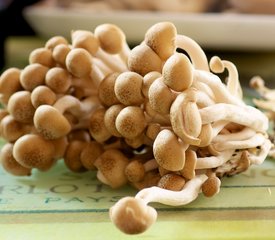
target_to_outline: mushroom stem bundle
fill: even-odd
[[[175,206],[181,206],[196,200],[201,192],[208,198],[220,193],[221,177],[235,175],[246,170],[253,164],[262,164],[272,146],[267,134],[269,120],[265,114],[244,102],[237,67],[232,63],[214,56],[209,62],[202,48],[192,39],[179,33],[172,22],[159,22],[148,29],[141,43],[130,50],[124,33],[119,27],[112,24],[100,24],[93,32],[84,30],[75,30],[71,32],[71,43],[59,36],[49,39],[43,48],[32,51],[29,58],[29,65],[22,70],[15,68],[7,69],[0,78],[0,100],[4,107],[0,114],[0,135],[8,142],[0,156],[2,164],[6,170],[15,175],[30,175],[33,168],[44,171],[53,166],[57,158],[63,158],[67,168],[73,172],[97,171],[96,175],[99,181],[115,189],[128,184],[140,190],[135,197],[126,197],[117,202],[110,210],[110,218],[121,231],[130,234],[142,233],[157,220],[157,211],[147,204],[154,202]],[[264,82],[257,78],[253,84],[268,101],[256,100],[254,102],[268,111],[275,111],[273,91],[264,86]],[[227,81],[223,81],[217,74],[228,71]],[[34,140],[46,146],[46,150],[41,146],[35,147]]]

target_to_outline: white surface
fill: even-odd
[[[71,29],[83,29],[93,31],[96,26],[103,23],[112,23],[118,25],[126,34],[128,43],[136,44],[143,40],[144,35],[147,29],[155,23],[162,21],[171,21],[177,26],[178,33],[186,35],[192,38],[199,43],[202,47],[219,50],[229,49],[240,50],[275,50],[275,15],[251,15],[227,13],[225,14],[216,13],[208,14],[193,14],[154,12],[123,11],[101,12],[81,11],[52,8],[30,7],[24,10],[25,17],[37,33],[46,38],[57,35],[61,35],[69,38]]]

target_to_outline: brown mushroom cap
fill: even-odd
[[[191,63],[187,56],[183,54],[178,53],[174,53],[171,57],[168,58],[163,67],[162,73],[163,75],[163,82],[172,89],[176,91],[183,91],[190,87],[193,81],[193,68]]]
[[[22,123],[32,123],[35,110],[35,109],[32,104],[31,99],[31,93],[28,91],[18,91],[11,96],[8,102],[8,104],[7,109],[12,116],[18,121]]]
[[[202,186],[202,190],[203,194],[207,197],[211,197],[219,192],[221,183],[220,179],[214,175],[212,176],[211,176],[204,182]]]
[[[118,100],[123,104],[127,106],[130,105],[139,105],[143,102],[144,96],[143,98],[142,91],[143,77],[138,74],[139,73],[131,72],[124,72],[119,75],[116,80],[114,88],[115,94]]]
[[[148,95],[149,89],[151,85],[154,81],[162,76],[160,72],[154,71],[147,73],[143,78],[142,92],[145,97],[148,98]]]
[[[52,56],[56,63],[57,63],[64,67],[65,65],[67,54],[71,51],[71,47],[69,45],[65,44],[60,44],[55,47],[54,48],[52,51]]]
[[[127,234],[136,234],[141,233],[145,231],[155,222],[157,217],[157,213],[155,209],[149,206],[147,206],[145,202],[141,199],[130,197],[124,197],[117,202],[110,210],[109,213],[111,221],[123,232]]]
[[[115,104],[119,103],[119,101],[116,96],[114,90],[115,82],[119,74],[115,72],[108,75],[101,81],[99,86],[98,89],[98,96],[100,100],[103,104],[107,106],[111,106]]]
[[[90,54],[95,55],[99,48],[99,42],[92,32],[84,30],[74,30],[76,31],[72,31],[71,35],[72,39],[72,46],[75,48],[81,48],[87,50]]]
[[[16,140],[27,132],[27,130],[30,130],[30,126],[28,126],[19,122],[15,120],[13,116],[9,115],[7,115],[1,120],[0,127],[1,137],[2,137],[7,141],[12,142],[16,141]]]
[[[120,28],[113,24],[105,23],[107,24],[102,24],[96,27],[94,31],[95,37],[99,40],[100,46],[102,49],[108,53],[112,54],[116,54],[120,52],[123,48],[123,45],[125,41],[125,36],[123,32]]]
[[[53,67],[55,68],[51,68],[47,73],[45,77],[45,81],[46,85],[50,88],[56,93],[66,93],[71,85],[71,75],[64,69],[60,67]]]
[[[116,149],[108,149],[99,157],[97,159],[94,164],[104,177],[112,188],[117,188],[127,183],[127,179],[125,173],[125,169],[128,164],[129,163],[128,158],[125,157],[123,153]]]
[[[154,71],[161,72],[162,66],[162,61],[160,58],[151,48],[144,44],[140,44],[132,49],[129,55],[128,60],[128,64],[129,70],[130,70],[139,74],[143,76],[150,72]]]
[[[20,82],[24,89],[30,91],[31,91],[40,85],[43,85],[45,81],[45,77],[47,72],[49,68],[38,63],[34,63],[25,67],[22,71],[20,77]]]
[[[163,78],[159,78],[152,83],[149,89],[148,96],[150,104],[150,105],[155,112],[162,114],[169,114],[171,106],[176,97],[176,94],[169,89],[164,83]]]
[[[17,68],[9,68],[2,73],[0,77],[0,100],[2,104],[6,105],[8,102],[10,96],[14,93],[22,89],[22,87],[20,83],[20,78],[21,70]]]
[[[51,38],[46,42],[45,47],[51,50],[52,50],[58,45],[63,44],[68,45],[68,41],[62,36],[55,36]]]
[[[185,152],[187,148],[187,145],[180,141],[175,134],[175,133],[170,130],[166,129],[164,129],[159,133],[154,142],[153,146],[153,150],[155,158],[159,165],[164,168],[171,171],[177,171],[181,170],[184,166],[185,162]]]
[[[44,48],[36,48],[30,53],[29,58],[29,64],[38,63],[44,66],[49,67],[49,68],[54,66],[55,63],[52,56],[52,51],[50,49]]]
[[[118,131],[116,127],[116,119],[119,113],[125,106],[121,104],[117,104],[108,108],[105,113],[104,118],[104,123],[107,129],[112,135],[117,137],[121,137],[121,135]]]
[[[143,132],[146,127],[146,123],[145,116],[143,111],[140,107],[132,106],[128,106],[126,107],[120,111],[116,119],[116,127],[118,131],[123,137],[128,138],[134,138],[138,136]]]
[[[103,142],[107,140],[111,137],[111,135],[106,127],[104,123],[104,119],[105,111],[107,111],[103,108],[99,108],[93,113],[89,120],[89,131],[91,135],[95,140],[99,142]]]
[[[104,152],[103,147],[101,144],[95,141],[92,141],[88,143],[82,151],[80,157],[81,162],[84,167],[89,170],[95,170],[96,168],[94,165],[94,163],[99,156]]]
[[[31,174],[31,168],[27,168],[21,165],[17,162],[13,156],[13,144],[9,143],[6,143],[2,148],[0,154],[0,158],[1,164],[6,171],[16,176],[30,176]]]
[[[181,176],[177,174],[173,173],[168,173],[161,177],[160,181],[158,183],[158,187],[169,190],[176,191],[181,191],[185,184],[185,179]]]
[[[64,162],[69,169],[74,172],[81,172],[86,171],[86,170],[81,161],[81,157],[80,157],[83,150],[86,147],[87,143],[81,141],[75,140],[71,142],[70,142],[66,149],[66,151],[64,155]]]
[[[54,107],[46,105],[40,105],[36,110],[34,116],[34,125],[38,132],[44,136],[44,138],[49,139],[56,139],[64,136],[68,134],[71,130],[71,126],[67,119],[56,109]]]
[[[139,181],[143,180],[143,179],[145,175],[145,170],[143,165],[141,161],[137,160],[134,160],[130,162],[125,169],[125,175],[126,175],[128,180],[133,183],[135,182],[139,182]]]
[[[176,28],[172,23],[168,22],[159,22],[148,29],[145,35],[145,39],[144,40],[147,45],[158,54],[158,55],[161,59],[165,60],[168,58],[175,52],[176,48],[176,38],[177,32]]]
[[[57,98],[56,94],[49,88],[46,86],[38,86],[32,91],[31,96],[31,101],[34,107],[36,108],[40,106],[41,105],[47,104],[48,105],[53,105],[55,102]]]
[[[92,58],[88,51],[82,48],[74,48],[76,49],[72,49],[67,55],[66,60],[66,64],[67,70],[75,76],[80,78],[83,77],[87,76],[91,73],[92,69]]]
[[[13,155],[17,162],[23,166],[27,168],[37,168],[41,170],[48,169],[54,162],[53,158],[54,154],[54,146],[51,142],[46,140],[39,135],[33,134],[27,134],[21,137],[15,142],[13,150]]]

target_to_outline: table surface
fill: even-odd
[[[0,239],[84,239],[183,239],[266,239],[275,238],[275,195],[275,161],[269,158],[260,166],[254,166],[244,173],[230,178],[222,178],[222,186],[219,194],[211,198],[207,198],[202,195],[192,203],[186,206],[178,207],[170,207],[159,204],[153,204],[157,209],[159,215],[156,223],[145,233],[135,236],[129,236],[119,232],[110,221],[108,215],[109,208],[119,199],[124,196],[134,196],[136,191],[129,187],[115,190],[103,185],[96,180],[95,172],[88,172],[80,174],[73,173],[66,169],[61,159],[49,172],[34,171],[31,177],[17,177],[9,175],[0,168]],[[28,38],[9,39],[8,46],[7,66],[24,67],[27,63],[27,57],[31,50],[37,47],[41,47],[44,42],[44,39]],[[247,60],[251,54],[256,57],[256,53],[240,53],[238,59]],[[268,55],[272,61],[274,55],[270,53],[263,53]],[[237,58],[233,53],[225,53],[228,55]]]

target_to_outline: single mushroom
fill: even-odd
[[[56,94],[48,87],[43,85],[41,86],[39,86],[34,89],[31,94],[31,101],[34,108],[38,108],[40,105],[44,105],[44,104],[48,105],[52,105],[56,102],[57,98]]]
[[[45,44],[45,48],[52,50],[58,45],[63,44],[68,45],[68,43],[67,39],[66,39],[62,36],[54,36],[49,39],[48,40]]]
[[[45,83],[45,78],[46,74],[49,69],[49,68],[38,63],[34,63],[25,67],[22,71],[20,75],[20,82],[22,86],[25,90],[31,91],[37,87],[37,86],[42,85]]]
[[[27,168],[37,168],[40,170],[46,170],[48,169],[55,163],[54,158],[54,153],[55,149],[53,143],[36,134],[26,134],[22,136],[14,143],[13,151],[13,155],[17,162],[23,166]]]
[[[182,169],[183,169],[185,162],[185,152],[189,145],[185,143],[178,139],[178,138],[173,131],[167,129],[163,129],[157,136],[154,142],[153,147],[154,156],[159,165],[165,169],[172,171],[178,171]]]
[[[157,213],[155,209],[147,205],[150,202],[157,202],[162,203],[167,205],[178,206],[182,205],[187,204],[196,199],[201,190],[202,184],[206,181],[208,177],[204,175],[199,175],[192,179],[187,182],[181,191],[173,191],[164,189],[157,187],[152,187],[143,189],[134,197],[126,197],[121,199],[111,208],[109,212],[111,221],[122,231],[129,234],[136,234],[141,233],[148,229],[157,219]]]
[[[31,174],[32,169],[30,168],[25,167],[18,163],[13,156],[13,144],[11,143],[7,143],[1,148],[0,155],[0,161],[3,168],[9,173],[16,176],[30,176]]]
[[[142,76],[135,72],[124,72],[117,76],[116,81],[115,79],[114,91],[117,98],[121,103],[127,106],[132,105],[139,105],[143,103],[144,98],[142,94],[142,90],[143,78]]]
[[[127,157],[120,151],[116,149],[108,149],[102,154],[98,157],[94,163],[94,164],[98,170],[97,175],[98,179],[102,182],[112,187],[113,188],[117,188],[122,186],[126,184],[127,183],[127,179],[125,173],[125,169],[128,164],[129,161]]]
[[[100,157],[101,153],[102,155],[104,151],[103,145],[95,141],[91,141],[90,143],[89,141],[81,152],[80,156],[80,160],[83,166],[88,170],[95,170],[96,168],[94,164],[97,158]]]
[[[12,94],[20,90],[22,90],[22,87],[20,81],[21,70],[17,68],[9,68],[2,73],[0,77],[0,101],[4,106],[7,105],[9,99]]]
[[[29,56],[29,63],[31,64],[38,63],[42,65],[50,68],[54,66],[55,64],[52,54],[52,51],[49,49],[44,47],[42,48],[37,48],[32,51]]]
[[[168,173],[161,177],[160,181],[158,183],[158,187],[169,190],[174,191],[181,191],[184,186],[186,181],[185,180],[181,175],[173,173]]]

